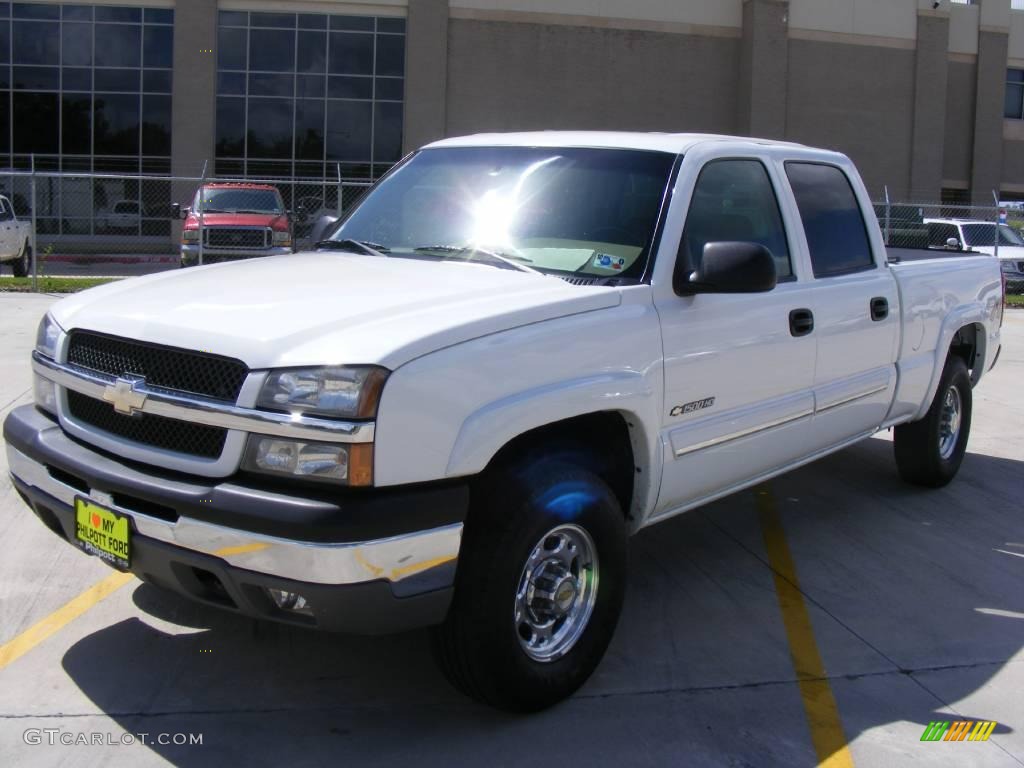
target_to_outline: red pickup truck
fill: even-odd
[[[176,216],[184,215],[181,244],[181,267],[200,264],[200,250],[204,264],[261,256],[293,253],[292,222],[278,189],[272,185],[247,183],[209,183],[197,190],[191,206],[185,209],[176,206]],[[202,248],[200,248],[200,228],[202,232]]]

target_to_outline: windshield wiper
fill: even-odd
[[[352,253],[360,253],[375,256],[385,257],[391,251],[387,247],[380,244],[369,241],[363,241],[345,238],[340,240],[324,240],[318,241],[315,245],[316,249],[341,251]]]
[[[453,254],[472,253],[468,261],[474,260],[475,254],[480,254],[488,258],[493,265],[502,268],[508,268],[536,274],[542,274],[537,270],[518,262],[532,263],[531,259],[516,255],[508,255],[485,249],[469,246],[436,245],[438,246],[423,246],[414,248],[413,252],[431,252]]]
[[[201,208],[197,213],[229,213],[231,212],[224,209],[210,208]]]
[[[282,212],[278,210],[267,210],[245,209],[237,209],[229,211],[230,213],[243,214],[275,215],[282,215]]]

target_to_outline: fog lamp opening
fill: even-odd
[[[312,612],[311,607],[306,599],[301,595],[294,592],[272,588],[264,588],[273,603],[280,610],[304,615],[311,616]]]

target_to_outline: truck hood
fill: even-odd
[[[619,291],[610,287],[575,286],[555,277],[457,261],[443,262],[334,253],[305,253],[211,265],[135,278],[95,288],[60,301],[51,310],[54,320],[67,331],[79,328],[181,348],[205,350],[240,359],[253,369],[330,364],[377,364],[393,369],[415,358],[444,347],[530,323],[615,306],[621,301]]]
[[[237,227],[256,226],[268,226],[278,230],[288,230],[288,217],[284,214],[275,214],[271,213],[259,214],[219,213],[209,213],[204,216],[203,223],[204,227],[212,227],[233,226]],[[197,215],[190,214],[188,218],[188,225],[198,226],[199,220]]]

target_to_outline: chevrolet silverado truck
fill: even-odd
[[[15,212],[11,200],[7,197],[0,194],[0,262],[10,263],[14,277],[26,277],[31,269],[32,258],[31,239],[31,222],[19,220]]]
[[[175,217],[184,216],[181,238],[181,267],[258,257],[293,253],[292,223],[277,187],[264,184],[224,182],[206,184],[197,191],[190,207],[183,209],[176,203],[173,207]]]
[[[925,250],[890,264],[866,189],[849,159],[841,154],[784,143],[700,135],[546,132],[447,138],[412,154],[385,176],[313,252],[146,276],[93,289],[59,301],[41,322],[33,358],[35,403],[12,410],[3,427],[13,484],[40,520],[63,540],[165,589],[242,615],[328,630],[376,634],[429,625],[437,661],[455,686],[484,703],[515,711],[539,710],[572,694],[596,668],[613,634],[625,593],[629,535],[894,427],[895,467],[908,482],[932,489],[950,482],[962,463],[971,423],[972,391],[999,356],[1004,293],[995,259]]]

